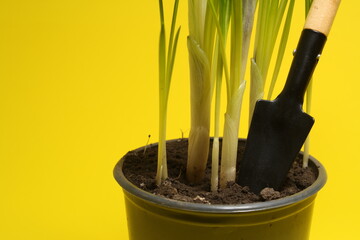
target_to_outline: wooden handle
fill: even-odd
[[[309,11],[304,28],[307,29],[311,29],[322,33],[328,36],[331,27],[334,19],[341,0],[313,0],[313,2]]]

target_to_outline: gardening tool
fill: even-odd
[[[243,186],[248,186],[253,192],[258,193],[264,188],[269,187],[278,190],[283,183],[291,166],[300,150],[314,123],[314,119],[302,110],[304,95],[325,43],[339,4],[341,0],[314,0],[310,10],[296,50],[294,54],[294,58],[283,90],[275,100],[271,101],[260,100],[256,103],[249,131],[244,155],[241,161],[238,179],[239,184]]]

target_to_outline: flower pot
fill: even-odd
[[[143,191],[127,180],[123,173],[122,168],[124,161],[124,157],[119,161],[115,167],[113,175],[124,191],[126,209],[129,234],[129,240],[164,240],[168,239],[177,240],[216,240],[220,239],[233,240],[303,240],[308,239],[310,229],[313,207],[317,192],[323,187],[326,181],[326,172],[322,165],[314,158],[310,156],[309,166],[318,170],[316,181],[309,187],[302,191],[291,196],[271,201],[246,204],[228,205],[212,205],[184,202],[172,200]],[[143,151],[143,149],[139,149],[136,151]]]

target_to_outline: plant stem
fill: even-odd
[[[156,184],[160,185],[162,181],[168,177],[167,161],[166,152],[166,137],[167,107],[172,74],[174,63],[180,29],[178,29],[174,38],[176,20],[178,5],[179,0],[175,0],[173,13],[171,30],[169,43],[168,46],[168,51],[166,51],[166,39],[165,30],[164,13],[163,4],[162,0],[159,0],[160,16],[160,21],[161,25],[159,41],[159,136],[158,155],[158,159],[156,179]],[[168,52],[168,55],[165,53]]]
[[[233,1],[232,9],[231,28],[231,48],[230,81],[227,83],[228,95],[227,109],[225,115],[225,121],[222,148],[222,159],[220,177],[220,187],[225,188],[228,182],[235,181],[236,173],[236,165],[238,142],[238,138],[241,108],[242,104],[242,100],[245,88],[245,82],[244,78],[249,45],[253,22],[254,13],[256,6],[256,1],[246,0],[240,1]]]
[[[310,145],[310,132],[304,144],[303,164],[303,168],[307,168],[308,166],[309,157]],[[311,112],[311,107],[312,95],[312,91],[313,79],[311,79],[308,86],[306,93],[306,111],[309,115]],[[305,3],[305,17],[306,17],[308,13],[311,6],[312,0],[306,0]]]
[[[212,77],[214,77],[216,82],[215,108],[214,135],[212,149],[212,157],[211,180],[211,190],[215,193],[218,189],[218,180],[219,158],[219,139],[220,129],[219,131],[220,125],[220,113],[221,97],[222,71],[222,64],[221,57],[219,54],[219,46],[220,42],[218,38],[216,41],[214,56],[213,61],[213,66],[217,66],[216,68],[214,67],[212,73]]]
[[[214,134],[212,150],[212,156],[211,179],[211,189],[214,193],[218,190],[219,174],[219,146],[220,124],[220,115],[221,95],[221,91],[223,68],[225,64],[225,73],[227,80],[229,75],[227,70],[227,66],[225,52],[225,46],[231,11],[230,13],[231,6],[229,0],[220,0],[218,8],[219,16],[217,16],[215,7],[212,2],[212,0],[209,1],[212,11],[213,15],[217,28],[217,36],[214,53],[212,66],[211,77],[216,83],[215,110]]]
[[[310,133],[309,133],[304,144],[303,163],[303,168],[307,168],[308,166],[309,155],[310,147]],[[313,79],[311,79],[308,86],[306,93],[306,113],[311,114],[311,110],[312,92]]]
[[[191,128],[189,138],[187,170],[187,180],[193,183],[198,183],[204,179],[206,165],[208,158],[210,139],[210,115],[211,101],[214,85],[214,83],[211,78],[211,66],[213,53],[215,30],[214,20],[207,0],[189,0],[188,4],[189,8],[189,28],[188,45],[190,70],[191,106]]]
[[[160,185],[163,180],[167,178],[167,169],[166,164],[167,160],[166,155],[166,108],[167,102],[166,95],[166,43],[165,30],[164,15],[163,4],[162,0],[159,0],[160,13],[160,17],[161,27],[159,41],[159,135],[158,156],[158,160],[156,180],[156,184]]]
[[[159,134],[158,155],[158,163],[157,167],[156,184],[159,185],[163,182],[162,181],[168,178],[167,160],[166,151],[166,114],[167,116],[166,110],[167,106],[160,106],[161,109],[159,117],[160,121],[159,122]]]

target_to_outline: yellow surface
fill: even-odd
[[[17,0],[1,0],[0,5],[0,206],[0,239],[8,240],[37,239],[87,239],[127,239],[126,219],[122,192],[112,177],[112,169],[119,158],[129,150],[145,144],[148,134],[152,135],[150,142],[157,142],[157,45],[159,28],[158,1],[142,1],[106,0],[102,1],[44,0],[23,1]],[[360,34],[357,30],[360,1],[342,1],[342,3],[322,57],[315,74],[312,114],[317,120],[312,132],[311,154],[323,162],[327,169],[329,177],[328,183],[318,196],[316,204],[311,235],[311,239],[359,239],[358,218],[360,210],[357,198],[360,163],[358,155],[360,129],[359,98],[358,94],[360,86],[359,76]],[[187,33],[186,12],[186,1],[180,1],[179,18],[182,30],[170,98],[169,110],[168,139],[189,135],[189,86],[185,38]],[[298,0],[296,13],[284,66],[288,68],[291,58],[291,50],[295,47],[303,22],[303,2]],[[241,133],[244,137],[247,126],[247,101],[245,101]],[[171,8],[171,1],[167,1],[166,10]],[[285,78],[287,71],[283,70],[280,78]],[[277,90],[282,86],[280,80]]]

